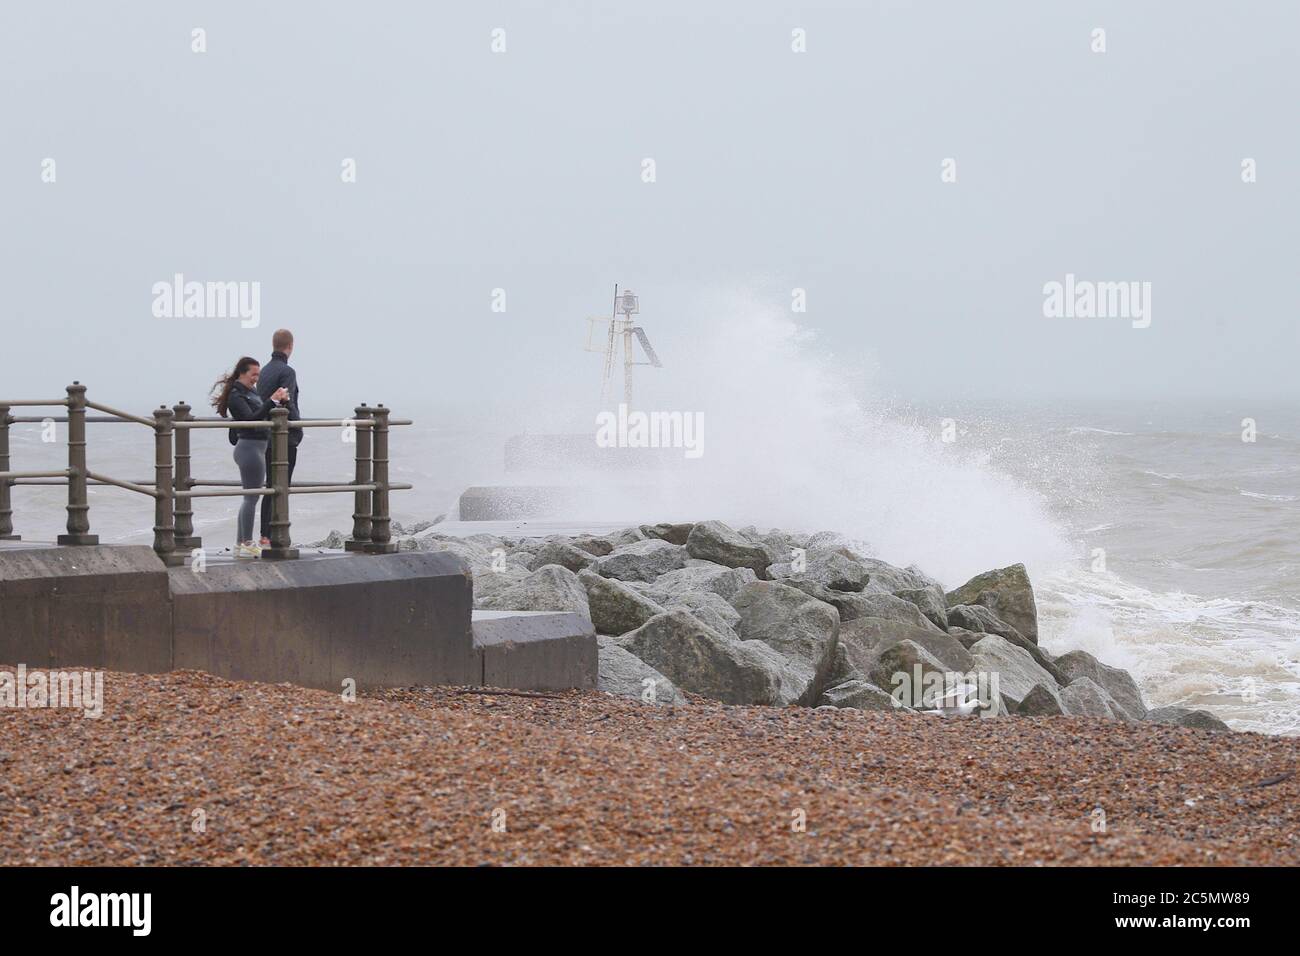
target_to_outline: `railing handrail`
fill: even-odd
[[[390,553],[397,548],[391,540],[388,492],[413,488],[411,484],[388,481],[388,431],[391,426],[414,424],[410,419],[393,419],[386,406],[356,406],[353,418],[289,420],[287,407],[272,408],[270,420],[247,422],[214,417],[195,418],[188,403],[155,409],[151,419],[85,399],[86,386],[76,382],[67,387],[67,398],[56,400],[0,400],[0,539],[18,539],[13,532],[10,488],[17,485],[66,485],[68,489],[67,535],[58,535],[58,544],[99,544],[98,536],[89,533],[88,485],[113,486],[149,496],[155,500],[154,548],[166,565],[184,564],[182,549],[201,548],[201,539],[193,535],[191,499],[203,497],[254,496],[271,497],[271,547],[263,550],[263,557],[291,560],[299,555],[290,542],[288,502],[292,494],[352,493],[355,497],[353,535],[346,543],[347,550],[368,553]],[[190,431],[196,428],[228,428],[269,430],[268,459],[269,485],[257,488],[234,487],[235,482],[197,480],[190,475]],[[350,426],[356,430],[355,479],[348,483],[306,482],[291,487],[288,476],[289,431],[293,428]],[[128,481],[89,470],[85,460],[87,423],[138,423],[150,427],[155,433],[155,477],[153,481]],[[19,423],[44,423],[52,421],[67,422],[68,468],[48,471],[10,471],[9,425]],[[69,412],[61,416],[10,416],[11,407],[62,406]],[[87,416],[87,408],[103,412],[104,416]],[[198,485],[210,486],[208,490],[195,490]]]

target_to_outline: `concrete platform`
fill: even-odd
[[[482,663],[482,685],[535,690],[595,689],[597,680],[598,652],[594,627],[589,619],[573,612],[474,610],[472,625],[473,641]]]
[[[306,552],[298,561],[239,561],[213,554],[202,568],[165,568],[150,547],[138,546],[55,546],[33,542],[6,542],[0,548],[0,663],[36,667],[85,667],[140,672],[195,669],[238,680],[291,683],[338,692],[349,677],[359,688],[456,684],[547,690],[596,687],[597,650],[591,621],[571,612],[472,612],[472,578],[465,563],[448,552],[400,552],[389,555],[355,555],[337,551]]]

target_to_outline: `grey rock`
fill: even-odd
[[[831,667],[826,680],[826,686],[831,686],[853,680],[865,680],[864,676],[849,660],[846,647],[842,639],[837,644],[833,654]],[[843,624],[841,630],[841,639],[843,634]]]
[[[637,528],[628,527],[604,536],[616,548],[642,541],[646,539],[645,535]]]
[[[639,700],[647,704],[670,705],[674,706],[687,704],[687,699],[669,679],[617,644],[609,643],[598,646],[598,667],[597,690]]]
[[[603,576],[628,581],[653,582],[663,574],[684,567],[686,548],[658,539],[648,539],[618,547],[609,555],[597,559],[590,568]]]
[[[1062,700],[1055,682],[1050,684],[1044,683],[1036,684],[1024,697],[1016,711],[1017,715],[1028,716],[1043,716],[1060,715],[1064,713]]]
[[[795,581],[815,583],[836,592],[861,592],[866,586],[868,579],[867,571],[860,563],[838,551],[827,549],[806,552],[803,565],[804,570],[796,571],[793,564],[788,562],[772,565],[770,569],[771,576],[776,579],[790,579],[787,583]]]
[[[578,580],[586,590],[592,623],[599,633],[610,634],[623,634],[636,629],[656,615],[664,612],[665,608],[619,580],[604,577],[590,570],[583,569],[578,575]]]
[[[957,638],[961,644],[969,650],[976,643],[987,635],[983,633],[974,632],[958,627],[950,627],[948,633],[952,636]]]
[[[932,580],[915,570],[899,568],[878,559],[864,557],[856,559],[868,573],[868,590],[892,594],[898,591],[926,588],[932,584]]]
[[[941,588],[933,587],[904,589],[894,592],[894,596],[907,601],[915,605],[925,618],[941,630],[947,631],[949,625],[945,597]]]
[[[840,683],[826,689],[819,700],[819,705],[866,710],[903,710],[890,694],[865,680],[856,679]]]
[[[478,609],[491,609],[495,606],[491,602],[501,593],[527,579],[530,572],[526,569],[508,564],[502,571],[480,570],[473,573],[473,583],[474,607]]]
[[[1232,728],[1208,711],[1175,706],[1167,706],[1148,711],[1145,716],[1145,720],[1162,723],[1174,724],[1180,726],[1218,732],[1227,732]]]
[[[594,556],[600,557],[610,554],[615,548],[614,543],[605,538],[594,536],[580,536],[574,538],[571,542],[573,546]]]
[[[846,622],[860,618],[879,614],[881,606],[876,597],[887,592],[874,590],[860,593],[834,591],[816,582],[786,577],[781,582],[803,591],[813,597],[836,608],[840,615],[841,622]]]
[[[314,548],[341,549],[343,548],[348,536],[337,530],[331,530],[325,538],[319,541],[306,545],[306,547]]]
[[[997,676],[999,691],[1008,711],[1014,713],[1036,683],[1055,684],[1053,676],[1042,668],[1026,650],[995,634],[988,634],[970,649],[974,670]]]
[[[915,643],[937,659],[947,671],[966,673],[973,669],[974,662],[970,653],[957,639],[934,628],[927,622],[925,627],[889,619],[868,617],[858,619],[841,625],[839,639],[846,649],[849,663],[861,673],[870,674],[878,657],[887,649],[904,641]]]
[[[720,521],[706,521],[695,524],[689,535],[685,547],[691,557],[734,568],[746,567],[752,570],[759,578],[764,578],[771,559],[765,547],[752,542],[736,531]]]
[[[673,610],[653,618],[627,636],[624,646],[637,657],[673,681],[679,688],[730,704],[784,704],[793,702],[782,688],[785,663],[777,652],[760,642],[739,641],[726,637],[707,627],[687,611]]]
[[[989,571],[976,576],[946,595],[949,607],[956,605],[981,605],[988,608],[1032,643],[1038,644],[1038,629],[1035,597],[1024,564],[1017,564]]]
[[[665,609],[686,608],[705,624],[726,635],[739,636],[740,613],[720,595],[711,591],[677,591],[672,595]]]
[[[809,551],[821,549],[839,549],[848,556],[852,556],[854,542],[842,533],[833,531],[821,531],[809,535],[802,546]]]
[[[586,591],[576,575],[567,569],[556,565],[546,565],[530,573],[521,581],[496,592],[488,599],[475,603],[485,609],[506,610],[536,610],[573,611],[590,618],[589,604]]]
[[[673,544],[684,546],[693,527],[693,523],[661,523],[654,525],[642,525],[639,530],[646,538],[655,538],[668,541]]]
[[[576,573],[591,566],[596,559],[593,555],[566,542],[553,540],[545,543],[536,553],[532,563],[532,567],[539,568],[548,564],[560,565]]]
[[[448,552],[461,557],[476,575],[481,571],[492,571],[494,564],[504,565],[504,561],[498,561],[492,550],[475,541],[440,535],[431,534],[414,539],[418,542],[419,550],[431,552]]]
[[[908,639],[886,648],[875,660],[867,678],[869,682],[884,690],[903,705],[916,709],[934,706],[942,692],[936,693],[932,683],[936,681],[942,686],[950,672],[940,661],[918,644]]]
[[[1064,683],[1071,683],[1079,677],[1087,676],[1104,689],[1132,720],[1143,720],[1147,714],[1147,709],[1135,680],[1127,671],[1104,664],[1085,651],[1077,650],[1065,654],[1055,659],[1054,664],[1065,679]]]
[[[1027,651],[1039,665],[1051,675],[1057,684],[1063,686],[1069,683],[1070,679],[1060,670],[1048,654],[1010,625],[998,618],[992,611],[981,605],[958,605],[948,609],[948,618],[950,625],[962,628],[974,632],[996,634]]]
[[[832,666],[839,628],[839,614],[832,608],[799,590],[777,582],[758,581],[745,585],[731,602],[740,615],[738,631],[743,642],[759,641],[779,652],[792,664],[799,681],[795,701],[810,705],[819,695]]]
[[[1122,713],[1110,695],[1099,685],[1087,677],[1079,677],[1062,689],[1059,695],[1065,715],[1117,719],[1121,719]]]
[[[697,561],[677,570],[668,572],[655,579],[649,595],[662,604],[674,603],[677,596],[693,592],[706,591],[718,594],[725,600],[731,601],[742,587],[758,579],[753,570],[748,568],[730,568],[710,562]]]
[[[914,603],[887,593],[865,593],[859,602],[854,602],[858,617],[887,619],[938,633],[944,633],[931,622]]]

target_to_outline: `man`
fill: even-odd
[[[289,421],[301,420],[299,405],[299,391],[295,371],[288,363],[293,350],[294,340],[292,332],[286,329],[277,329],[272,336],[273,358],[262,367],[257,389],[259,396],[265,401],[279,388],[284,387],[288,393]],[[270,546],[271,495],[262,497],[260,517],[261,546]],[[291,428],[289,432],[288,469],[290,484],[296,466],[297,448],[302,440],[304,432],[303,428]],[[268,453],[267,460],[267,485],[271,486],[271,461]]]

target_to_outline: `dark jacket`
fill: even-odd
[[[289,421],[301,420],[299,405],[299,391],[295,371],[288,363],[288,357],[283,352],[274,351],[270,361],[262,367],[256,393],[265,400],[279,388],[284,387],[288,392]],[[301,428],[291,428],[289,433],[291,445],[296,446],[303,440],[304,430]]]
[[[277,403],[263,399],[254,391],[237,381],[232,386],[227,405],[230,417],[236,421],[259,421],[268,420]],[[266,441],[269,436],[269,429],[233,429],[229,430],[230,441],[232,445],[241,440],[255,440]]]

